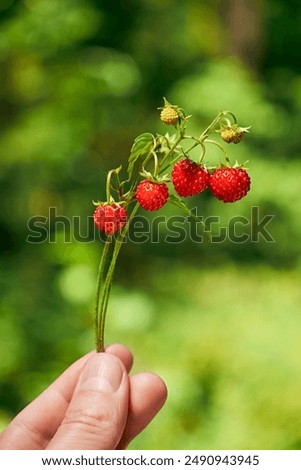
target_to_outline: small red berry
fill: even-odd
[[[121,206],[117,204],[111,204],[103,203],[96,208],[94,212],[94,222],[98,229],[106,233],[106,235],[112,235],[116,232],[121,230],[124,225],[126,224],[127,214],[126,210]]]
[[[164,183],[156,183],[148,180],[144,180],[139,183],[136,192],[136,199],[141,206],[146,210],[150,211],[154,211],[160,209],[167,201],[169,195],[168,186]]]
[[[207,188],[209,184],[209,180],[210,176],[207,170],[203,167],[194,162],[187,158],[184,158],[175,164],[172,171],[172,181],[175,189],[178,195],[182,197],[187,197],[192,196],[198,194],[202,192]]]
[[[224,167],[214,171],[210,177],[210,187],[212,194],[220,200],[226,203],[229,202],[234,202],[243,198],[248,192],[250,188],[251,181],[249,176],[245,169],[240,168],[236,168]]]

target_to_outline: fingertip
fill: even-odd
[[[81,389],[90,390],[94,390],[109,393],[113,393],[118,390],[120,386],[121,386],[125,376],[128,377],[125,366],[121,360],[115,355],[105,352],[107,353],[99,353],[95,355],[87,361],[83,369],[78,386]]]
[[[132,377],[136,383],[139,382],[139,386],[146,389],[150,390],[155,401],[158,407],[158,410],[163,406],[167,399],[168,393],[167,387],[163,379],[158,375],[154,373],[150,372],[145,372],[143,373],[137,374]]]
[[[162,378],[155,374],[150,372],[145,372],[134,375],[130,377],[130,392],[129,415],[125,431],[121,440],[118,446],[119,449],[124,449],[153,419],[163,406],[167,398],[167,388],[165,383]]]
[[[109,449],[115,449],[123,433],[128,415],[129,391],[129,378],[123,361],[115,355],[109,352],[95,354],[89,358],[85,364],[64,418],[56,433],[46,449]]]
[[[126,368],[128,372],[131,370],[133,363],[133,355],[131,351],[125,346],[122,344],[118,343],[114,343],[114,344],[109,345],[105,348],[105,352],[108,353],[112,354],[117,357],[122,361]]]

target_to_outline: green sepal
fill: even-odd
[[[163,183],[171,182],[170,175],[166,174],[161,176],[155,176],[150,172],[146,171],[143,167],[143,169],[139,174],[144,178],[142,179],[146,179],[149,181],[160,184]]]
[[[110,170],[111,172],[117,174],[118,175],[122,169],[122,165],[121,165],[115,169]]]
[[[147,158],[155,147],[156,143],[155,137],[150,133],[143,133],[137,137],[134,141],[129,158],[127,171],[129,180],[131,179],[135,163],[140,157]]]

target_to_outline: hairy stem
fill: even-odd
[[[184,137],[180,134],[173,145],[172,146],[169,150],[164,156],[161,161],[159,166],[159,170],[162,171],[162,166],[167,159],[174,151],[182,139]],[[166,169],[167,168],[171,165],[167,165]],[[165,167],[163,170],[164,171],[165,171]]]
[[[99,317],[98,313],[99,307],[100,295],[103,282],[104,272],[108,254],[109,253],[109,249],[112,242],[112,241],[111,237],[108,237],[105,243],[102,253],[101,259],[99,265],[98,275],[97,280],[97,284],[95,302],[94,314],[95,336],[96,345],[97,345],[97,341],[99,328]]]
[[[114,249],[111,260],[103,286],[98,312],[98,325],[97,332],[96,348],[97,352],[104,352],[104,334],[106,314],[108,303],[111,285],[114,271],[119,252],[122,244],[121,240],[117,239],[115,243]]]
[[[115,268],[118,256],[123,243],[124,238],[128,231],[130,223],[139,208],[139,204],[136,204],[133,209],[127,222],[122,231],[118,235],[116,239],[111,259],[105,278],[103,277],[108,250],[109,249],[104,250],[101,258],[97,288],[95,311],[95,323],[96,345],[96,352],[104,352],[104,338],[106,314],[107,310],[111,286]],[[112,242],[111,238],[107,240],[105,247],[110,245]]]

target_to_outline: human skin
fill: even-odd
[[[105,353],[92,352],[84,356],[74,363],[64,372],[39,396],[16,416],[0,436],[0,449],[29,449],[33,450],[52,449],[81,449],[85,450],[118,449],[124,449],[150,422],[166,402],[167,392],[166,387],[162,379],[155,374],[147,372],[129,375],[133,362],[132,354],[125,346],[118,344],[107,346]]]

